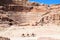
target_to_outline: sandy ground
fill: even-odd
[[[54,38],[54,40],[60,39],[60,26],[54,25],[46,26],[48,25],[42,26],[18,26],[14,25],[10,27],[9,27],[4,30],[0,30],[0,36],[5,37],[11,38],[11,40],[36,40],[40,37],[49,37]],[[24,34],[24,36],[21,35]],[[29,34],[29,36],[26,35]],[[34,34],[34,36],[31,35]],[[43,40],[43,39],[42,38],[42,40]]]

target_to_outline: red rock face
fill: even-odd
[[[5,5],[13,3],[12,0],[0,0],[0,6],[3,5]]]
[[[14,4],[21,5],[26,5],[26,2],[29,0],[12,0]]]
[[[33,2],[31,3],[27,3],[28,6],[39,6],[40,4]]]
[[[9,11],[20,12],[30,12],[31,10],[32,8],[33,10],[33,7],[29,7],[21,6],[4,6],[3,8],[3,5],[0,9],[0,10]]]
[[[12,2],[12,4],[9,3],[9,5],[1,6],[0,9],[1,17],[6,17],[13,20],[14,20],[14,23],[17,19],[17,22],[21,23],[25,24],[25,23],[29,24],[28,23],[32,25],[36,24],[39,24],[40,26],[40,23],[44,24],[42,23],[47,24],[51,22],[56,24],[60,24],[60,13],[59,15],[60,11],[60,5],[51,5],[51,6],[43,4],[40,4],[33,2],[32,3],[27,1],[27,0],[22,1],[24,0],[18,1],[19,0],[15,1],[17,0],[11,0]],[[26,3],[26,5],[23,5],[23,3]],[[22,4],[21,6],[19,3],[19,2]],[[41,18],[42,16],[42,20]],[[17,2],[17,3],[16,4],[16,2]],[[18,6],[18,4],[19,4],[19,5]],[[1,12],[1,10],[2,10],[2,11]],[[2,15],[2,13],[3,13],[3,14]],[[24,14],[23,15],[23,13],[24,13]],[[10,17],[8,17],[8,16],[9,16]],[[43,18],[43,16],[44,16],[44,17]],[[21,21],[22,21],[23,22],[21,22]],[[36,26],[37,26],[38,25],[36,25]]]
[[[46,6],[37,6],[33,7],[34,8],[30,11],[33,12],[47,12],[48,11],[48,7]]]

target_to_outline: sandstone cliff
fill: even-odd
[[[57,25],[60,25],[60,4],[57,4],[57,5],[45,5],[45,4],[39,4],[39,3],[35,3],[35,2],[28,2],[27,0],[24,0],[24,1],[15,1],[15,0],[12,0],[11,3],[8,4],[8,5],[7,5],[4,3],[5,5],[4,6],[0,6],[0,14],[1,16],[0,16],[0,24],[8,24],[8,25],[14,25],[15,24],[15,25],[26,26],[30,25],[30,26],[44,25],[49,23],[49,24],[57,24]],[[24,2],[24,4],[22,3],[21,2]],[[17,2],[20,2],[20,3]],[[4,0],[3,1],[4,2]],[[7,2],[6,2],[7,3]],[[21,3],[21,4],[20,3]],[[26,3],[26,4],[25,4]]]

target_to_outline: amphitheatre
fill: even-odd
[[[53,35],[58,35],[59,37],[60,33],[60,4],[56,4],[50,5],[39,3],[33,2],[29,2],[29,0],[0,0],[0,34],[1,38],[0,36],[1,39],[0,40],[11,40],[9,39],[8,38],[19,37],[24,37],[22,38],[27,37],[38,37],[44,35],[48,35],[49,37]],[[60,39],[50,39],[53,40],[60,40]],[[41,40],[40,39],[37,39],[37,40]],[[5,38],[5,37],[9,37],[7,38]],[[42,40],[43,40],[45,39],[41,39]],[[44,36],[42,37],[44,38]],[[49,38],[47,39],[49,40]],[[14,39],[10,39],[12,40]]]

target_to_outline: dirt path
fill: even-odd
[[[0,31],[0,36],[5,37],[12,38],[19,37],[17,38],[24,37],[49,37],[56,38],[60,39],[60,26],[54,25],[50,25],[52,26],[31,26],[33,27],[29,26],[21,26],[23,27],[19,26],[21,27],[15,26],[10,26],[12,27],[5,29],[7,30]],[[24,35],[23,36],[23,34],[24,34]]]

